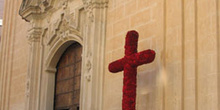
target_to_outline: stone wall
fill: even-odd
[[[25,95],[26,83],[27,67],[27,63],[29,47],[27,40],[27,34],[28,24],[23,20],[21,18],[18,13],[20,6],[22,0],[5,0],[4,10],[4,14],[3,31],[2,36],[0,53],[1,57],[0,62],[0,109],[3,110],[24,110],[25,104]]]
[[[126,32],[129,30],[136,30],[140,33],[138,51],[149,49],[154,49],[157,53],[156,60],[152,63],[138,67],[137,110],[216,110],[220,109],[220,99],[219,95],[220,83],[220,75],[218,74],[220,69],[220,48],[219,28],[220,2],[217,0],[109,0],[109,6],[107,15],[107,31],[105,53],[104,91],[103,102],[104,103],[103,110],[121,110],[123,72],[112,74],[107,69],[109,63],[124,56],[124,45]],[[27,39],[28,34],[29,24],[22,19],[18,12],[22,0],[5,0],[4,17],[5,18],[0,49],[0,110],[25,110],[27,80],[28,62],[30,46]],[[52,20],[56,20],[61,11],[53,12]],[[48,77],[45,73],[42,76],[44,81]],[[69,7],[77,6],[74,1]],[[100,19],[98,14],[96,12],[95,19]],[[88,106],[87,109],[96,108]],[[42,94],[46,89],[41,89]],[[92,94],[97,94],[94,89]],[[85,46],[90,45],[85,42]],[[46,104],[41,102],[44,107]],[[99,69],[93,69],[94,72]],[[41,100],[45,98],[44,94]],[[84,61],[85,64],[89,63]]]
[[[218,110],[219,102],[218,81],[220,80],[218,72],[219,68],[219,58],[217,54],[219,51],[219,5],[218,0],[125,0],[110,0],[109,4],[107,28],[105,76],[104,105],[104,110],[117,110],[121,109],[122,90],[123,72],[112,74],[107,69],[109,63],[124,56],[124,45],[126,32],[129,30],[136,30],[140,33],[138,51],[149,49],[154,49],[157,53],[155,61],[150,64],[138,67],[137,102],[137,110]]]

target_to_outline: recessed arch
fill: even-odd
[[[52,110],[54,106],[53,102],[54,100],[54,94],[55,80],[55,76],[57,71],[56,67],[59,61],[59,60],[63,54],[66,50],[71,44],[76,43],[80,44],[83,49],[83,39],[82,41],[81,37],[75,35],[71,35],[64,38],[60,38],[51,48],[46,58],[45,67],[45,74],[47,75],[45,93],[46,91],[46,99],[45,104],[46,110]],[[83,57],[82,60],[83,62]],[[83,81],[82,79],[81,82]]]
[[[74,35],[70,35],[72,36],[69,36],[65,38],[61,39],[61,37],[54,45],[50,50],[48,56],[46,58],[46,71],[52,72],[56,72],[56,66],[60,58],[63,53],[67,48],[68,47],[72,44],[77,42],[78,43],[83,47],[83,39],[82,41],[81,37]]]

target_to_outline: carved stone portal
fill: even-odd
[[[30,46],[28,74],[27,81],[27,95],[26,110],[53,110],[54,86],[55,80],[56,66],[60,57],[66,48],[73,43],[77,42],[82,45],[83,49],[82,56],[82,70],[80,100],[80,104],[81,110],[102,110],[103,79],[104,69],[104,53],[105,39],[106,15],[108,0],[23,0],[19,13],[23,19],[30,23],[31,27],[28,31],[29,33],[28,38]]]

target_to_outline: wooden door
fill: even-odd
[[[76,43],[74,43],[66,49],[59,61],[58,65],[57,66],[56,80],[55,85],[55,90],[54,109],[57,110],[79,110],[79,105],[80,105],[79,101],[80,97],[80,87],[81,69],[81,63],[82,59],[81,56],[82,52],[82,48],[80,44]]]

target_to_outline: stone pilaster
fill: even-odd
[[[84,103],[82,103],[81,107],[83,107],[83,110],[102,110],[103,96],[103,90],[104,62],[104,53],[106,30],[106,18],[107,10],[108,0],[83,0],[84,4],[84,7],[87,13],[86,23],[85,30],[86,31],[84,37],[85,37],[84,42],[84,55],[85,57],[83,65],[84,69],[83,70],[84,74],[84,78],[85,80],[82,86],[84,87],[82,91],[87,91],[82,93]]]
[[[29,54],[28,71],[27,77],[26,99],[27,97],[26,104],[26,110],[38,110],[39,100],[40,84],[40,80],[41,72],[39,71],[40,65],[40,44],[41,28],[37,27],[32,27],[29,31],[28,42],[29,40],[30,48]]]

